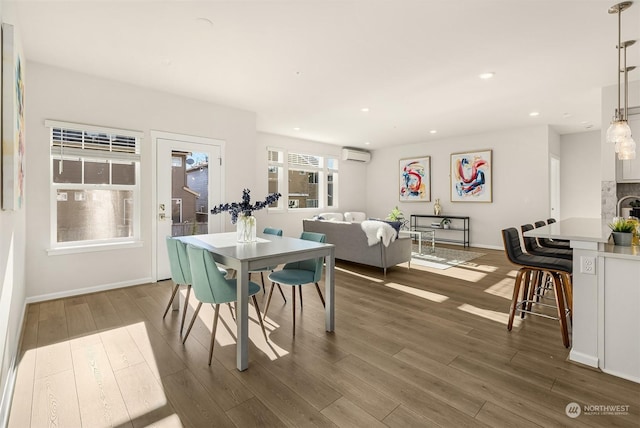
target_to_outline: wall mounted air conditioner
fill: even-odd
[[[348,148],[342,148],[342,160],[347,160],[368,163],[371,159],[371,153],[367,151],[360,150]]]

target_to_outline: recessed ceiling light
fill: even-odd
[[[363,144],[367,145],[370,145],[370,142],[368,141]]]
[[[570,113],[564,113],[563,116],[563,118],[568,118],[572,117],[572,114]]]
[[[364,112],[368,112],[371,110],[367,107],[363,107],[362,109],[361,107],[361,111]]]
[[[210,20],[210,19],[203,17],[198,17],[197,19],[196,17],[196,22],[204,27],[205,26],[213,26],[213,21]]]
[[[432,134],[436,134],[437,132],[438,131],[434,129],[429,131],[431,135]]]
[[[298,131],[300,131],[301,128],[297,127],[294,127],[293,130]]]
[[[580,123],[584,125],[585,125],[589,122],[587,121],[581,121]]]
[[[494,72],[487,72],[480,74],[479,77],[480,78],[484,80],[487,80],[492,78],[496,75],[495,74]]]
[[[534,117],[536,117],[540,115],[540,113],[536,111],[532,111],[534,112],[529,113],[529,116]]]

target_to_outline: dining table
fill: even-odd
[[[248,369],[248,328],[249,324],[248,307],[249,295],[248,297],[249,272],[254,270],[286,263],[322,257],[325,259],[325,328],[327,332],[333,332],[335,328],[335,246],[331,244],[321,243],[283,236],[270,235],[259,233],[255,242],[238,242],[236,232],[229,232],[175,237],[185,243],[210,251],[217,263],[236,271],[237,289],[237,303],[236,312],[237,334],[236,366],[239,371]]]

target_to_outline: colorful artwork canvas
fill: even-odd
[[[8,24],[2,24],[2,210],[17,210],[22,207],[24,195],[24,164],[25,142],[24,93],[24,64],[19,43],[13,26]]]
[[[451,154],[450,176],[451,178],[451,202],[492,202],[492,150],[484,150],[479,151],[462,153],[455,153]]]
[[[431,183],[430,156],[424,156],[419,158],[403,159],[399,160],[399,174],[400,178],[399,193],[399,200],[402,202],[426,202],[430,201],[431,193]]]

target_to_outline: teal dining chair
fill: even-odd
[[[185,243],[177,239],[167,236],[166,241],[170,264],[171,278],[175,285],[171,297],[163,315],[163,319],[165,318],[181,285],[186,285],[187,289],[181,322],[180,335],[182,334],[185,321],[189,298],[192,285],[190,266]],[[221,275],[226,276],[227,272],[224,268],[219,268]]]
[[[274,271],[277,266],[270,266],[264,268],[253,270],[249,272],[250,276],[253,273],[260,273],[263,293],[265,293],[265,287],[264,272],[270,272]],[[267,227],[263,231],[264,234],[268,234],[278,236],[283,236],[283,230],[274,228]],[[278,284],[278,288],[286,304],[286,298],[282,289]]]
[[[322,277],[323,257],[295,262],[285,264],[282,270],[276,271],[271,273],[268,278],[272,283],[265,310],[264,316],[266,317],[275,285],[287,285],[292,287],[293,333],[295,337],[295,291],[297,285],[299,290],[301,307],[302,307],[302,285],[314,283],[319,296],[324,307],[326,305],[318,283]],[[302,232],[300,239],[322,243],[327,239],[324,234],[309,232]]]
[[[211,365],[212,357],[219,314],[219,306],[223,303],[237,302],[237,279],[226,279],[220,272],[212,254],[208,250],[188,245],[187,252],[189,259],[192,281],[192,287],[196,298],[199,302],[183,340],[183,344],[185,343],[197,317],[203,303],[208,303],[214,306],[215,311],[212,330],[208,364]],[[266,340],[268,340],[263,322],[255,295],[260,291],[260,285],[249,281],[248,288],[248,293],[251,297],[253,301],[262,331]]]

